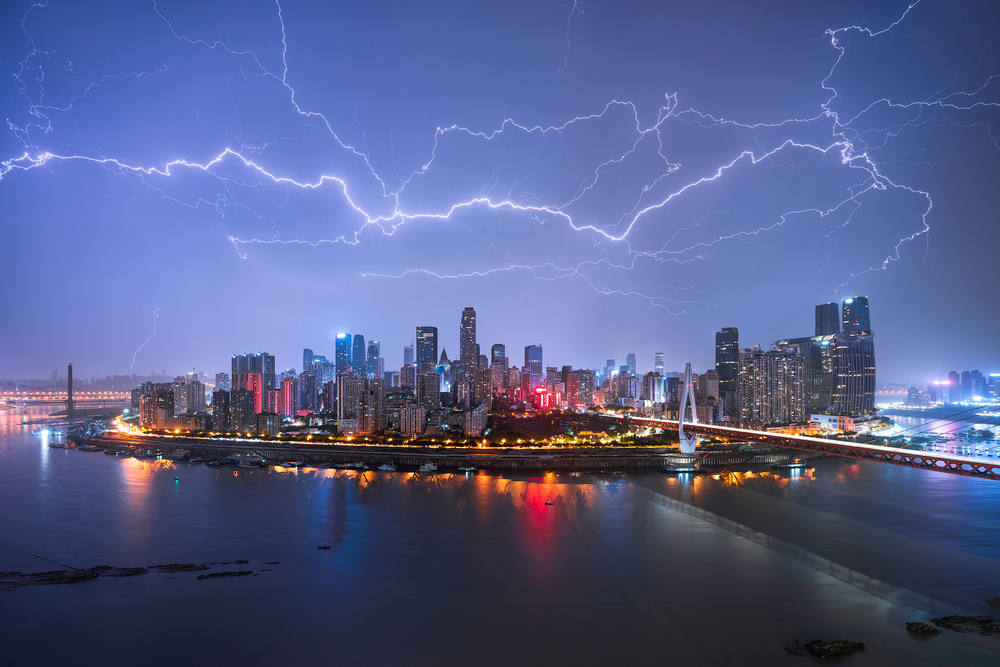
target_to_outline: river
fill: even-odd
[[[1000,595],[1000,482],[827,457],[806,471],[778,473],[766,467],[701,477],[671,477],[656,473],[554,475],[353,472],[310,468],[241,469],[127,459],[44,446],[31,432],[48,408],[0,411],[0,570],[30,572],[75,567],[210,563],[210,572],[253,571],[250,576],[198,580],[198,572],[160,573],[0,591],[0,664],[66,664],[84,662],[155,665],[338,664],[460,664],[801,665],[812,659],[790,655],[781,646],[798,640],[847,638],[867,643],[851,664],[993,665],[1000,661],[1000,637],[950,632],[926,640],[910,637],[903,624],[939,615],[1000,613],[984,601]]]

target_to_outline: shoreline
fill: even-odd
[[[182,448],[190,450],[192,455],[228,455],[236,452],[258,456],[270,465],[297,459],[309,464],[340,464],[360,462],[372,467],[387,463],[416,467],[430,462],[446,469],[471,465],[477,469],[496,470],[549,470],[596,471],[634,469],[657,469],[668,463],[698,463],[709,466],[770,464],[802,456],[801,452],[778,449],[763,451],[704,452],[693,455],[680,454],[668,447],[475,447],[383,445],[338,443],[307,445],[303,443],[236,441],[195,438],[121,434],[104,435],[78,439],[80,443],[106,449],[137,448],[167,452]]]

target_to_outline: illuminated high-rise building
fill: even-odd
[[[350,334],[346,333],[336,333],[335,354],[336,373],[338,377],[346,373],[351,364],[351,354],[352,338]]]
[[[460,330],[460,354],[459,358],[461,373],[460,379],[465,379],[469,384],[470,390],[474,397],[478,367],[478,352],[476,338],[476,313],[473,307],[467,307],[462,311]]]
[[[308,370],[313,362],[314,355],[313,350],[304,347],[303,352],[303,359],[302,370]]]
[[[842,332],[846,334],[850,333],[871,332],[871,326],[869,312],[869,307],[867,297],[861,296],[844,299],[842,303],[843,307],[843,323]]]
[[[628,353],[626,359],[626,370],[628,377],[636,377],[636,357],[635,353]]]
[[[430,326],[418,326],[416,329],[416,362],[418,366],[423,363],[429,362],[433,365],[437,365],[438,357],[438,332],[436,327]]]
[[[736,416],[739,411],[737,403],[737,398],[739,371],[739,338],[738,327],[725,327],[715,334],[715,359],[719,382],[719,391],[723,404],[723,410],[726,415]]]
[[[377,379],[381,377],[379,368],[380,352],[380,342],[374,340],[369,342],[367,353],[367,363],[366,372],[369,379]]]
[[[354,334],[352,341],[352,345],[351,368],[355,377],[365,378],[367,371],[366,352],[365,339],[363,335],[359,334]]]
[[[505,370],[507,367],[507,360],[504,344],[493,344],[491,348],[491,365],[498,363],[504,366]]]
[[[531,345],[524,348],[524,367],[521,374],[527,373],[529,380],[528,388],[534,390],[542,381],[544,377],[543,356],[542,345]]]
[[[403,351],[403,366],[411,366],[415,363],[414,347],[411,343],[411,345],[404,346]]]
[[[803,338],[788,339],[776,342],[779,348],[797,347],[803,356],[803,373],[806,379],[808,406],[812,413],[843,415],[857,417],[873,414],[875,409],[875,351],[867,298],[862,296],[844,299],[841,333],[832,333]],[[836,304],[821,304],[817,309],[817,330],[834,331],[836,318]]]
[[[232,389],[246,389],[246,376],[250,373],[256,373],[261,376],[262,386],[265,391],[275,388],[275,361],[274,356],[266,353],[234,355],[232,359],[232,372],[230,380]]]
[[[739,379],[740,421],[764,424],[801,422],[808,419],[805,380],[803,376],[803,366],[802,355],[788,350],[772,350],[764,352],[758,348],[751,350],[744,350],[740,357]]]
[[[655,352],[654,355],[654,372],[659,374],[662,376],[664,372],[664,352]]]

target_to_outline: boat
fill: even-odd
[[[457,469],[464,472],[475,472],[476,470],[477,469],[473,466],[469,465],[465,466],[461,466]]]
[[[432,472],[436,471],[439,467],[434,463],[428,462],[419,466],[419,472]]]
[[[327,550],[331,548],[331,546],[325,543],[322,545],[318,545],[318,547],[317,548],[321,550]]]
[[[287,461],[280,464],[284,467],[291,468],[296,468],[304,465],[304,461],[297,460],[293,461]]]
[[[182,448],[178,448],[171,451],[170,458],[175,461],[186,461],[190,459],[190,449]]]
[[[238,453],[232,453],[231,458],[237,462],[237,466],[241,468],[255,468],[264,465],[264,461],[262,457],[251,454]]]
[[[671,463],[663,466],[659,469],[661,473],[670,474],[703,474],[704,472],[695,465],[691,464]]]
[[[779,462],[772,464],[771,467],[775,469],[800,469],[806,467],[806,463],[800,459],[794,459],[790,461]]]
[[[72,449],[77,447],[73,442],[69,441],[64,443],[49,443],[49,448],[62,449]]]
[[[378,466],[378,470],[387,471],[396,471],[396,466],[391,463],[386,463]]]
[[[546,506],[550,506],[555,505],[555,504],[556,503],[547,501],[544,503]]]

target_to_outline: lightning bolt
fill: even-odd
[[[118,72],[84,85],[64,103],[51,100],[46,90],[47,67],[73,72],[73,62],[53,51],[39,48],[29,26],[31,17],[48,9],[48,1],[32,4],[20,22],[28,52],[11,70],[24,103],[24,119],[7,118],[8,128],[24,149],[0,161],[0,179],[62,163],[95,166],[120,176],[133,177],[171,201],[195,209],[207,206],[223,218],[234,209],[270,228],[264,235],[235,233],[225,235],[243,260],[249,247],[278,246],[372,248],[414,226],[462,227],[474,235],[473,213],[491,213],[499,223],[550,236],[555,253],[561,240],[572,238],[589,242],[592,256],[576,261],[518,257],[511,248],[497,253],[497,264],[473,271],[445,272],[413,267],[391,272],[362,272],[362,277],[402,280],[417,274],[442,279],[481,278],[507,272],[523,272],[543,281],[577,279],[600,295],[643,299],[676,315],[688,304],[710,305],[712,301],[676,300],[661,294],[681,286],[636,287],[629,277],[641,267],[709,260],[722,246],[772,234],[785,226],[824,222],[830,226],[823,237],[832,243],[837,232],[851,225],[868,200],[892,191],[921,201],[915,230],[900,237],[879,262],[847,271],[835,292],[863,275],[885,270],[904,256],[907,245],[922,240],[927,258],[933,203],[930,192],[890,177],[876,153],[904,129],[935,121],[985,129],[998,148],[990,123],[957,121],[951,115],[999,108],[988,97],[1000,76],[994,73],[964,89],[959,82],[975,76],[973,69],[956,76],[950,85],[921,100],[898,101],[883,96],[848,117],[841,118],[843,97],[833,83],[854,39],[877,40],[889,36],[921,3],[914,0],[891,22],[879,29],[855,24],[825,31],[832,53],[831,67],[817,84],[826,96],[814,114],[771,122],[746,122],[682,106],[678,93],[667,93],[652,122],[642,123],[640,109],[632,101],[613,99],[600,108],[553,125],[523,123],[505,115],[491,130],[453,123],[435,128],[425,160],[403,177],[384,178],[364,143],[353,145],[323,113],[306,107],[291,82],[290,43],[282,4],[275,1],[273,18],[281,34],[273,69],[257,51],[185,34],[155,0],[151,7],[160,24],[178,44],[226,58],[236,65],[245,81],[265,81],[304,126],[327,140],[320,153],[336,166],[305,177],[267,157],[273,142],[226,135],[215,153],[203,159],[174,158],[154,164],[97,150],[69,152],[43,148],[39,139],[57,131],[54,118],[72,115],[85,100],[113,88],[155,79],[171,71],[169,59],[153,69]],[[685,211],[721,183],[780,169],[785,174],[818,163],[838,165],[847,183],[830,188],[837,193],[830,201],[766,213],[761,221],[726,232],[722,222],[738,215],[729,209],[715,216],[695,216]],[[562,154],[567,165],[577,165],[579,146],[592,141],[601,145],[597,157],[555,186],[543,180],[544,168],[522,165],[504,152],[509,145]],[[315,196],[338,207],[341,229],[331,234],[301,235],[286,229],[290,208],[303,196]],[[719,133],[733,147],[709,167],[676,155],[679,131]],[[582,1],[566,4],[564,69],[569,65],[571,21],[583,13]],[[190,176],[206,176],[220,188],[215,194],[197,194],[184,186]],[[881,111],[909,116],[887,127],[864,127]],[[473,163],[455,162],[464,151],[493,166],[479,175]],[[616,210],[594,212],[614,192]],[[435,186],[444,179],[454,194],[442,197]],[[602,274],[629,282],[629,287],[608,285]],[[481,245],[496,250],[495,239],[485,239]]]
[[[134,372],[134,368],[138,355],[141,351],[152,339],[156,335],[157,320],[159,316],[159,307],[154,307],[152,315],[153,315],[153,329],[150,335],[139,347],[134,353],[130,368],[130,372]]]

